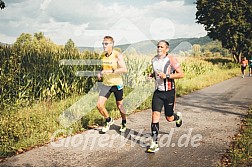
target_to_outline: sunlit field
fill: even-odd
[[[79,107],[83,108],[87,107],[84,98],[90,91],[97,81],[96,77],[86,77],[84,78],[73,76],[82,67],[61,66],[49,63],[46,67],[40,67],[40,71],[46,79],[41,78],[39,82],[34,80],[38,79],[37,75],[26,80],[21,78],[13,77],[10,87],[18,89],[16,92],[23,92],[23,94],[16,94],[14,90],[5,93],[1,98],[6,100],[2,102],[2,108],[0,118],[0,148],[2,157],[23,152],[32,148],[49,142],[54,132],[60,129],[68,129],[66,132],[58,133],[56,137],[60,138],[77,133],[86,129],[102,125],[104,121],[95,106],[97,94],[93,94],[91,98],[94,98],[93,105],[89,111],[84,113],[82,118],[77,120],[68,127],[64,127],[60,122],[59,118],[66,109],[70,107],[76,102],[82,98],[85,102]],[[177,56],[185,74],[185,77],[176,81],[177,93],[178,97],[184,95],[230,78],[239,74],[239,69],[237,65],[233,63],[231,58],[225,57],[191,57]],[[154,90],[154,80],[147,79],[147,75],[152,71],[151,66],[151,56],[137,55],[124,55],[125,61],[129,72],[123,76],[124,82],[125,98],[125,108],[129,114],[150,108],[151,104],[151,97]],[[107,103],[107,108],[111,116],[115,118],[119,118],[119,112],[116,107],[114,98],[112,96]],[[31,65],[28,62],[27,67],[15,65],[24,78],[30,76],[22,74],[27,70],[27,74],[31,75],[29,69]],[[86,55],[77,57],[86,59],[99,58],[99,56],[87,51]],[[55,73],[43,73],[44,68],[56,69]],[[95,71],[99,70],[99,65],[85,68],[91,71]],[[39,68],[36,64],[33,60],[33,68]],[[26,83],[30,86],[25,88],[21,83]],[[74,111],[71,117],[76,117]],[[47,85],[38,86],[45,82]],[[50,58],[46,56],[43,61]],[[66,55],[62,57],[67,59],[67,52]],[[21,82],[16,85],[15,81]],[[7,93],[10,98],[8,101],[7,97]],[[34,59],[34,57],[28,57],[29,59]],[[32,84],[37,84],[31,88]],[[15,75],[15,73],[10,74]]]

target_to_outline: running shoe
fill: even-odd
[[[106,122],[104,127],[102,128],[102,132],[105,133],[109,130],[111,125],[113,125],[114,121],[111,117],[111,121],[110,122]]]
[[[159,146],[156,142],[152,141],[150,146],[147,151],[149,153],[154,153],[158,151],[159,150]]]
[[[126,129],[126,124],[121,124],[120,130],[118,131],[123,132],[125,132],[127,128]]]
[[[176,120],[176,127],[180,127],[182,124],[182,114],[179,112],[177,112],[178,120]]]

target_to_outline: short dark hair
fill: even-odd
[[[114,41],[113,37],[109,36],[104,36],[104,39],[110,39],[114,44]]]
[[[168,48],[169,46],[169,42],[165,40],[160,40],[157,45],[162,42],[166,44]]]

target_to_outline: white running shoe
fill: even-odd
[[[125,132],[127,128],[126,129],[126,124],[121,124],[120,130],[119,131],[123,133]]]
[[[150,146],[147,151],[149,153],[154,153],[158,151],[159,150],[159,146],[156,142],[152,141]]]
[[[180,127],[182,124],[182,113],[178,112],[177,111],[177,115],[179,118],[180,119],[176,120],[176,127]]]
[[[113,125],[114,121],[111,117],[111,121],[110,122],[106,122],[104,127],[102,128],[102,132],[105,133],[109,130],[111,125]]]

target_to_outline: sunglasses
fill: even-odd
[[[112,43],[103,42],[102,45],[105,46],[113,44]]]
[[[157,48],[165,48],[162,46],[157,46]]]

